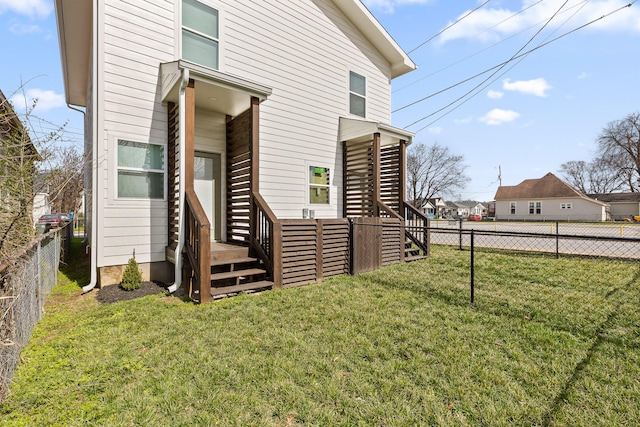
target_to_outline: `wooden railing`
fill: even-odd
[[[405,229],[406,235],[421,251],[425,256],[429,256],[429,219],[419,210],[404,200],[403,204]]]
[[[281,253],[281,237],[277,231],[280,229],[277,222],[277,218],[261,195],[258,193],[254,193],[252,198],[254,219],[252,223],[253,230],[250,234],[251,246],[263,262],[268,273],[274,282],[274,289],[281,286],[278,280],[279,273],[274,270],[274,266],[278,265],[277,259]]]
[[[205,212],[193,190],[187,188],[185,202],[185,237],[184,250],[186,257],[183,268],[183,283],[191,298],[194,290],[198,291],[200,303],[205,303],[209,301],[211,297],[210,265],[210,225]]]
[[[378,202],[379,217],[383,218],[382,261],[382,265],[386,265],[398,262],[404,262],[405,251],[404,250],[404,237],[406,234],[404,227],[404,219],[392,208],[379,199]],[[397,253],[394,249],[397,245]],[[383,223],[388,221],[388,224]]]

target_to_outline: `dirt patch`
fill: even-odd
[[[161,294],[166,292],[168,285],[158,282],[151,282],[147,281],[142,283],[140,288],[135,290],[129,291],[123,289],[118,285],[112,285],[99,289],[95,298],[101,303],[106,304],[143,297],[149,295]]]

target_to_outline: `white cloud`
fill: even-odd
[[[515,81],[513,82],[509,79],[505,79],[503,82],[503,89],[505,90],[514,91],[526,94],[534,95],[540,97],[547,97],[546,91],[552,88],[552,86],[548,84],[544,78],[539,78],[531,80],[523,81]]]
[[[441,134],[442,130],[442,127],[432,127],[428,129],[428,131],[430,134],[437,135]]]
[[[440,42],[444,42],[457,39],[467,39],[485,42],[501,40],[532,27],[539,28],[551,18],[557,11],[559,7],[559,2],[540,2],[532,0],[522,0],[519,5],[512,8],[496,7],[484,7],[471,14],[443,33],[440,38]],[[548,30],[554,30],[570,18],[569,28],[590,22],[621,8],[630,2],[626,0],[593,0],[585,3],[584,0],[570,0],[548,25]],[[640,33],[640,8],[626,8],[595,23],[585,28],[589,31],[608,31]],[[471,11],[466,10],[442,26],[444,28]]]
[[[29,17],[44,18],[50,15],[53,10],[53,1],[41,0],[0,0],[0,14],[9,11],[19,14],[29,16]]]
[[[394,13],[395,7],[410,4],[426,4],[431,2],[434,0],[363,0],[363,3],[370,9],[379,9],[387,13]]]
[[[34,88],[26,90],[25,94],[16,94],[10,99],[15,108],[19,110],[23,110],[27,107],[31,107],[36,99],[36,106],[34,111],[43,112],[53,109],[66,106],[65,98],[62,94],[58,94],[53,91]]]
[[[588,73],[584,72],[582,72],[579,76],[578,74],[578,79],[584,79],[588,77],[589,76]]]
[[[494,109],[489,111],[486,115],[479,119],[482,122],[488,125],[496,126],[499,125],[516,120],[521,114],[511,110]]]
[[[33,24],[25,24],[12,20],[9,27],[9,31],[15,34],[19,35],[39,33],[43,31],[39,25]]]
[[[499,99],[503,98],[504,94],[504,93],[499,91],[489,90],[487,94],[487,97],[491,99]]]

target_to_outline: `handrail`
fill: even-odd
[[[199,291],[199,303],[207,303],[211,297],[210,266],[210,223],[202,206],[193,188],[185,190],[185,251],[189,264],[184,266],[189,273],[189,279],[193,273],[193,280],[192,285]],[[190,298],[192,289],[189,290]],[[182,282],[187,284],[188,280]]]
[[[270,277],[274,278],[274,259],[277,257],[275,251],[281,250],[274,245],[274,225],[279,221],[262,196],[257,192],[253,192],[252,197],[254,207],[253,211],[255,216],[253,220],[250,242],[252,247],[263,262],[268,272]]]
[[[402,206],[403,206],[404,220],[407,225],[405,229],[407,237],[409,237],[414,244],[416,244],[425,255],[429,255],[429,219],[418,209],[406,201],[403,201]]]
[[[381,217],[383,212],[390,217],[393,218],[403,221],[403,219],[401,215],[400,215],[382,201],[378,199],[377,203],[380,210],[381,215]]]

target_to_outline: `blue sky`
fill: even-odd
[[[597,135],[608,123],[640,109],[640,2],[548,44],[500,68],[496,68],[462,84],[458,83],[498,65],[600,17],[620,9],[631,1],[607,0],[492,0],[440,34],[442,30],[485,2],[472,0],[364,0],[368,8],[418,65],[418,70],[394,80],[392,124],[417,132],[416,142],[430,144],[437,142],[464,156],[472,182],[458,195],[463,199],[492,200],[498,185],[498,167],[502,170],[502,185],[514,185],[525,179],[541,177],[548,172],[556,173],[562,163],[571,160],[591,160]],[[37,123],[43,130],[68,121],[69,138],[79,145],[82,137],[82,115],[67,108],[65,104],[52,0],[0,0],[0,30],[3,58],[0,62],[0,88],[9,97],[23,85],[26,97],[39,99],[34,115],[46,121]],[[25,104],[18,97],[13,102]],[[428,99],[403,108],[423,98]],[[435,95],[450,86],[454,88]]]

